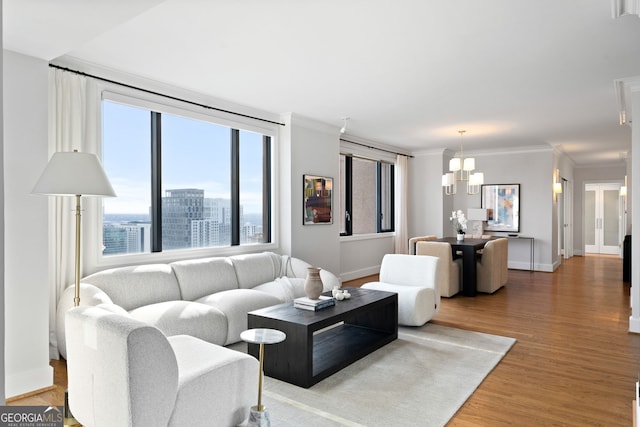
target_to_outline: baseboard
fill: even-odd
[[[6,388],[5,392],[8,401],[11,398],[47,388],[54,384],[53,367],[49,365],[44,366],[44,367],[27,371],[23,371],[13,374],[8,374],[6,377]]]
[[[635,318],[631,315],[629,318],[629,332],[636,333],[640,333],[640,318]]]
[[[350,272],[342,273],[340,276],[341,281],[344,282],[357,279],[375,274],[379,274],[380,270],[380,265],[374,266],[356,270]]]
[[[520,270],[531,270],[531,262],[509,261],[508,266],[509,269]],[[554,270],[552,264],[546,264],[534,263],[533,268],[534,271],[553,272]]]
[[[57,386],[55,385],[50,385],[52,386],[45,387],[40,389],[34,390],[18,395],[10,397],[6,399],[6,403],[10,403],[27,398],[46,392],[55,390]]]

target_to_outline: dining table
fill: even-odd
[[[442,237],[435,241],[449,243],[451,246],[453,259],[462,257],[462,294],[466,296],[476,296],[477,290],[476,262],[477,256],[477,252],[482,249],[490,239],[474,238],[465,238],[462,240],[457,240],[457,237]]]

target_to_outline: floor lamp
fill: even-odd
[[[75,150],[71,152],[58,152],[53,155],[31,193],[56,196],[74,196],[76,201],[75,212],[75,287],[74,306],[80,306],[80,275],[81,253],[81,196],[101,196],[112,197],[116,195],[104,171],[100,162],[95,154],[82,153]],[[67,394],[65,391],[65,424],[75,423],[68,408]]]

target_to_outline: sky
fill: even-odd
[[[162,113],[162,184],[163,192],[168,189],[189,188],[204,189],[207,198],[230,198],[230,131],[228,127],[184,117]],[[150,205],[151,154],[150,147],[150,111],[144,109],[104,100],[103,104],[103,167],[118,197],[103,199],[105,214],[122,214],[127,213],[148,214]],[[262,135],[240,130],[240,173],[241,203],[245,213],[260,213],[262,209]]]

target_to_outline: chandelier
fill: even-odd
[[[442,175],[442,184],[446,195],[453,195],[457,193],[457,181],[467,181],[467,194],[471,195],[479,193],[480,187],[484,182],[484,175],[480,172],[472,173],[475,169],[475,159],[472,157],[464,159],[463,150],[463,137],[467,130],[459,130],[460,138],[460,157],[455,157],[450,160],[449,165],[450,172]]]

